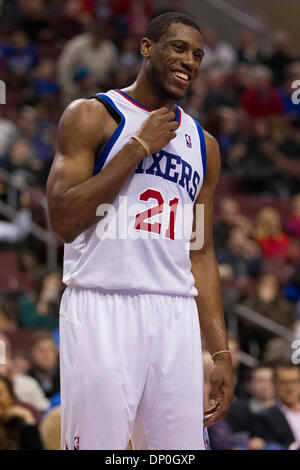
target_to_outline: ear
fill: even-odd
[[[153,43],[150,39],[146,38],[143,38],[141,42],[140,51],[141,53],[144,58],[150,58],[152,53]]]

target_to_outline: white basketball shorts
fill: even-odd
[[[60,357],[61,379],[62,449],[85,449],[124,450],[131,438],[134,449],[177,450],[183,449],[190,450],[204,449],[203,406],[203,374],[200,331],[197,309],[194,298],[188,297],[150,294],[126,295],[117,293],[103,294],[100,290],[76,287],[67,287],[62,298],[60,312]]]

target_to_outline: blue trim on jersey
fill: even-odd
[[[195,124],[196,124],[199,136],[200,142],[201,154],[203,169],[203,180],[205,175],[206,169],[206,146],[203,128],[202,127],[196,120],[194,120]]]
[[[180,111],[178,106],[176,105],[175,104],[176,108],[175,117],[175,121],[179,123],[180,115]]]
[[[94,175],[100,172],[102,169],[111,150],[115,143],[119,137],[124,127],[126,119],[120,110],[116,106],[112,100],[105,94],[98,93],[97,96],[99,96],[109,103],[111,107],[115,109],[115,111],[121,116],[121,121],[116,129],[104,147],[102,151],[99,155],[95,163],[93,174]]]

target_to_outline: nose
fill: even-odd
[[[186,51],[186,52],[182,58],[182,64],[185,66],[187,70],[192,71],[194,62],[194,58],[193,53],[192,51]]]

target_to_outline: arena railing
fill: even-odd
[[[29,191],[32,199],[36,204],[42,208],[45,216],[45,220],[47,220],[47,227],[50,227],[47,208],[47,198],[41,191],[26,184],[19,184],[14,176],[4,169],[0,168],[0,178],[7,186],[7,203],[0,201],[0,214],[13,221],[17,213],[18,201],[18,194]],[[51,270],[57,269],[58,265],[58,241],[50,229],[42,227],[33,221],[30,232],[35,237],[46,245],[47,255],[47,268]]]
[[[292,343],[296,338],[296,333],[284,327],[276,322],[253,310],[241,304],[236,304],[232,310],[233,315],[228,318],[228,330],[238,335],[238,319],[240,318],[244,319],[257,326],[258,328],[263,329],[286,341],[287,345]],[[241,363],[251,368],[255,367],[259,361],[253,356],[241,350],[239,352],[239,358]],[[292,354],[292,348],[291,351]]]
[[[237,304],[233,310],[236,315],[247,320],[248,321],[253,323],[261,328],[266,330],[272,333],[281,338],[291,342],[295,339],[295,334],[290,330],[286,328],[274,321],[257,312],[254,311],[246,306],[241,304]]]

